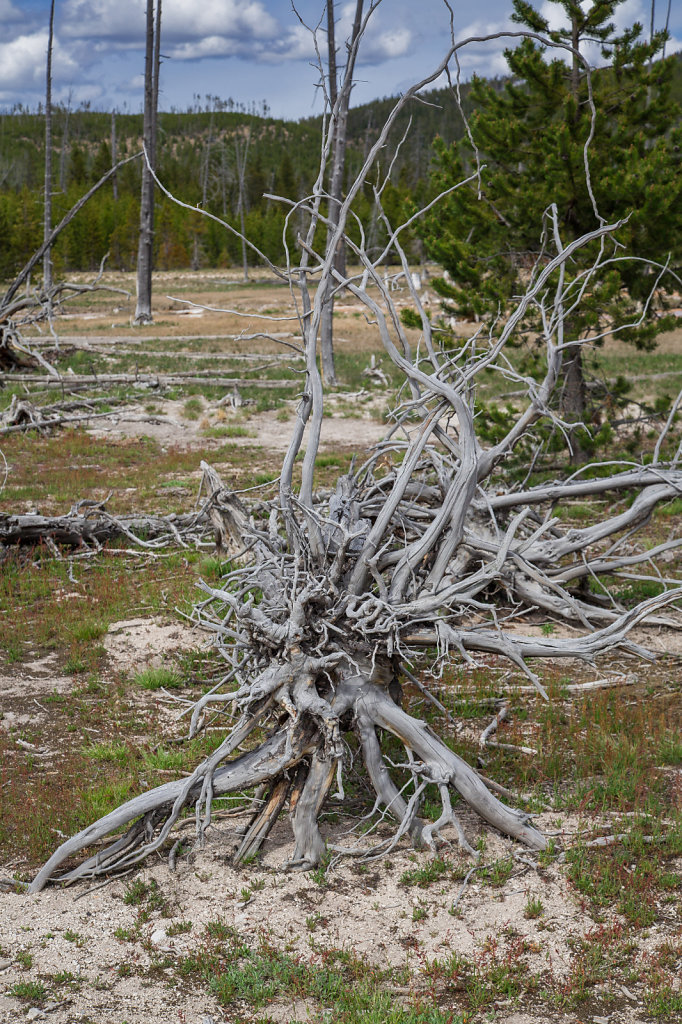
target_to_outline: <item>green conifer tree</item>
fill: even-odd
[[[597,0],[587,9],[575,0],[550,0],[564,15],[565,28],[556,29],[525,0],[514,0],[514,20],[530,31],[573,49],[560,52],[529,38],[505,54],[512,77],[503,83],[474,82],[470,96],[477,109],[470,121],[482,169],[480,181],[459,189],[424,227],[428,253],[446,269],[449,276],[434,283],[452,312],[478,314],[502,308],[522,286],[524,276],[548,245],[542,215],[555,203],[563,244],[598,227],[598,215],[608,222],[629,218],[615,236],[624,248],[617,253],[643,260],[679,262],[682,214],[679,179],[682,136],[678,110],[670,99],[672,61],[653,59],[664,45],[663,33],[643,42],[640,24],[617,35],[611,19],[623,0]],[[619,328],[619,336],[641,348],[653,347],[656,335],[670,323],[653,303],[645,321],[634,327],[655,280],[650,264],[628,259],[610,264],[593,279],[578,313],[570,321],[571,341],[599,336],[605,329]],[[583,347],[578,345],[565,352],[561,410],[568,421],[582,421],[590,417],[583,371]],[[474,152],[466,140],[449,147],[437,143],[433,185],[440,190],[475,170]],[[597,46],[607,64],[589,74],[579,55]],[[593,138],[588,148],[592,198],[584,165],[585,144],[591,130],[590,81],[596,110]],[[587,246],[571,269],[576,277],[589,266],[596,252]],[[579,431],[573,440],[574,457],[584,455]],[[674,287],[674,278],[662,278],[661,287]]]

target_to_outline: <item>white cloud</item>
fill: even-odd
[[[316,55],[313,34],[308,28],[299,23],[290,28],[275,45],[272,50],[263,54],[261,58],[280,61],[284,59],[289,60],[316,60]],[[318,39],[318,45],[322,45],[322,52],[326,43],[326,35],[323,39]]]
[[[405,25],[393,23],[399,18],[392,18],[392,23],[389,28],[381,8],[374,13],[367,26],[358,55],[358,62],[362,64],[374,64],[400,57],[407,53],[412,42],[413,36],[411,29]],[[345,51],[344,42],[351,37],[355,14],[356,4],[351,2],[344,5],[337,21],[335,32],[337,45],[341,50],[341,60]]]
[[[45,88],[45,71],[48,37],[47,29],[28,34],[20,35],[8,42],[0,44],[0,88],[4,91],[22,89],[32,91]],[[78,69],[74,61],[55,38],[53,46],[53,80],[73,75]]]
[[[503,52],[516,46],[516,39],[507,33],[519,32],[519,26],[507,18],[503,20],[476,20],[457,30],[456,38],[457,42],[465,42],[469,39],[473,39],[456,52],[464,78],[468,78],[473,72],[486,76],[503,76],[510,72]],[[453,60],[450,67],[455,66]]]
[[[170,57],[177,60],[188,60],[237,55],[242,48],[253,44],[240,43],[231,38],[217,35],[211,35],[195,41],[185,42],[176,46],[163,46]]]
[[[97,102],[104,94],[104,89],[100,83],[90,82],[84,82],[79,84],[63,87],[53,92],[53,101],[64,105],[68,104],[73,108],[84,102],[90,102],[94,107]]]
[[[407,27],[397,27],[383,31],[368,33],[359,52],[359,59],[361,63],[379,63],[383,61],[400,57],[404,55],[409,51],[412,40],[412,33]]]
[[[162,44],[179,46],[210,38],[263,40],[277,36],[279,29],[276,19],[269,14],[260,0],[203,0],[189,9],[186,0],[165,0],[162,6]],[[143,46],[145,27],[144,5],[137,0],[67,0],[59,16],[63,34],[73,39],[108,40],[113,46]]]

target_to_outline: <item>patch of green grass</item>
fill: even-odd
[[[75,640],[84,642],[99,639],[107,633],[108,629],[108,624],[102,621],[86,619],[78,623],[75,623],[71,630],[71,634]]]
[[[630,929],[618,922],[610,924],[600,924],[590,929],[583,936],[570,936],[568,941],[572,954],[568,973],[552,979],[550,998],[555,1005],[563,1009],[575,1009],[592,997],[596,985],[604,986],[624,971],[626,975],[632,970],[633,958],[637,951],[637,942],[632,939]]]
[[[238,424],[227,424],[208,427],[202,430],[202,435],[211,438],[222,438],[251,437],[255,435],[247,428]]]
[[[452,875],[454,869],[451,861],[436,857],[428,862],[424,866],[406,870],[401,876],[399,881],[401,885],[408,886],[417,886],[421,888],[426,888],[432,884],[442,880],[445,876]]]
[[[665,985],[656,990],[645,993],[645,1002],[648,1011],[655,1019],[679,1021],[682,1016],[682,992],[673,989],[671,985]]]
[[[12,996],[22,1001],[36,1003],[41,1003],[46,1000],[48,993],[44,984],[40,982],[30,981],[25,982],[20,982],[11,987],[9,991]]]
[[[665,586],[656,580],[638,580],[632,582],[618,591],[617,596],[618,598],[626,608],[632,608],[648,598],[657,596],[664,592]]]
[[[145,883],[143,879],[139,878],[126,885],[123,898],[123,902],[127,905],[134,906],[139,906],[146,902],[152,887],[152,883]],[[153,882],[154,889],[158,888],[157,883]]]
[[[219,919],[212,922],[208,922],[205,929],[206,934],[209,938],[217,940],[223,940],[238,941],[238,934],[235,929],[228,925],[223,921]]]
[[[66,986],[72,991],[76,991],[82,987],[83,983],[83,978],[67,970],[53,974],[51,977],[52,982],[59,986]]]
[[[102,742],[90,745],[82,750],[85,756],[95,761],[125,765],[129,764],[131,759],[131,751],[127,744],[121,741],[107,740]]]
[[[161,666],[157,667],[150,667],[136,674],[133,678],[134,684],[144,689],[153,690],[157,690],[162,688],[173,689],[178,689],[183,685],[183,681],[176,669]]]
[[[347,463],[348,460],[337,454],[319,454],[316,459],[315,463],[317,468],[322,468],[332,466],[339,467]]]
[[[539,985],[539,978],[531,972],[526,955],[529,950],[527,942],[523,937],[514,934],[508,938],[502,935],[499,939],[490,935],[481,949],[470,958],[456,952],[444,960],[434,960],[427,967],[425,973],[447,993],[451,991],[461,992],[470,1014],[475,1014],[501,1000],[509,1000],[516,1004],[530,992],[535,992]]]
[[[196,573],[192,564],[201,557],[196,552],[178,553],[147,566],[144,573],[131,572],[130,566],[117,559],[103,556],[84,565],[70,566],[69,562],[40,551],[28,562],[18,552],[13,552],[5,559],[0,577],[0,647],[9,653],[10,660],[21,660],[27,650],[57,650],[67,672],[79,674],[100,672],[107,651],[96,641],[113,621],[143,614],[151,616],[168,609],[187,607],[195,600]],[[83,614],[88,605],[97,607],[97,617]]]
[[[191,420],[197,420],[203,412],[204,406],[203,400],[197,396],[192,396],[185,401],[183,408],[183,413],[186,419]]]
[[[658,749],[658,755],[662,763],[669,765],[678,765],[682,764],[682,737],[677,733],[671,731],[659,740]]]
[[[7,661],[11,664],[23,661],[25,650],[20,640],[8,638],[3,645],[3,652]]]
[[[553,514],[563,520],[573,520],[582,521],[594,519],[595,512],[594,505],[589,503],[573,502],[563,502],[554,509]]]
[[[544,907],[541,900],[538,898],[529,897],[524,908],[524,917],[527,919],[536,919],[542,916],[544,912]]]
[[[271,483],[275,481],[279,478],[279,473],[269,472],[259,472],[254,475],[253,480],[256,485],[263,485]]]
[[[66,672],[72,674],[81,674],[88,670],[88,663],[79,651],[72,651],[69,655],[64,666]]]
[[[166,930],[166,932],[169,937],[173,937],[177,935],[189,933],[193,928],[193,922],[188,920],[181,920],[183,921],[173,922]]]
[[[76,810],[75,818],[80,822],[82,827],[109,813],[134,794],[134,789],[138,784],[136,779],[129,778],[120,780],[108,780],[97,786],[87,789],[82,795],[80,803]]]
[[[178,978],[202,982],[223,1006],[245,1005],[256,1010],[277,998],[308,999],[320,1009],[334,1006],[334,1020],[340,1024],[462,1024],[461,1016],[451,1011],[433,1006],[431,1000],[406,1006],[397,1003],[393,994],[384,988],[391,980],[390,972],[384,972],[346,951],[327,949],[321,953],[319,964],[312,964],[271,945],[264,939],[253,949],[236,931],[217,921],[218,927],[206,928],[206,943],[177,963]]]
[[[186,762],[186,756],[184,751],[180,750],[170,750],[163,748],[158,748],[154,752],[146,753],[143,760],[145,767],[152,769],[165,770],[182,769]]]
[[[221,580],[223,576],[232,571],[233,567],[230,561],[218,556],[206,556],[197,563],[196,568],[199,575],[204,579],[217,581]]]
[[[678,516],[682,514],[682,497],[678,497],[665,504],[658,507],[656,511],[658,515],[669,517]]]
[[[649,841],[647,830],[652,827],[635,821],[624,840],[604,848],[588,848],[580,845],[567,852],[568,876],[575,888],[590,900],[593,911],[614,906],[634,927],[645,927],[654,923],[660,914],[658,903],[662,892],[682,889],[682,876],[667,869],[665,855],[675,855],[667,845],[667,837],[660,834],[653,837],[657,842]],[[676,849],[679,829],[671,831],[672,849]]]
[[[481,868],[478,873],[478,878],[484,882],[496,888],[503,886],[510,878],[513,868],[513,858],[499,859],[493,862],[489,865]]]

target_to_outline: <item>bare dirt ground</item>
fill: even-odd
[[[195,449],[201,447],[210,450],[212,443],[201,435],[208,423],[225,424],[237,422],[237,417],[228,413],[217,420],[208,409],[200,422],[189,420],[183,413],[183,402],[159,399],[155,402],[159,410],[152,415],[141,413],[138,406],[123,407],[117,416],[89,428],[91,435],[98,437],[119,438],[145,436],[153,438],[163,445]],[[321,453],[333,453],[345,448],[362,451],[381,439],[386,431],[386,425],[372,415],[381,399],[364,403],[362,416],[351,416],[333,411],[340,401],[333,398],[328,401],[331,415],[324,419],[321,443]],[[256,413],[249,416],[244,434],[231,437],[230,441],[237,448],[257,444],[273,454],[282,454],[286,451],[295,421],[295,409],[287,408],[286,414],[270,412]],[[341,401],[348,402],[345,396]]]
[[[143,880],[155,879],[167,900],[174,919],[155,914],[145,926],[141,943],[132,946],[115,938],[115,930],[134,928],[137,908],[124,904],[124,883],[117,882],[74,903],[83,892],[51,890],[38,896],[2,895],[3,944],[11,953],[0,965],[3,987],[67,970],[83,981],[80,991],[70,993],[62,1006],[46,1007],[46,1017],[58,1024],[82,1020],[160,1024],[172,1021],[234,1021],[236,1008],[225,1011],[210,994],[169,988],[173,966],[143,977],[162,953],[172,962],[192,953],[205,926],[219,920],[256,943],[259,936],[291,954],[322,964],[326,948],[343,949],[383,967],[408,967],[410,983],[396,991],[396,999],[421,990],[429,1000],[428,980],[422,976],[421,965],[434,958],[447,959],[454,953],[484,957],[492,942],[502,950],[525,940],[532,951],[527,961],[532,971],[550,968],[558,978],[571,972],[571,942],[584,936],[586,919],[557,868],[537,873],[520,868],[501,892],[471,882],[458,905],[458,917],[449,912],[460,885],[435,886],[425,891],[398,885],[400,876],[417,865],[405,849],[360,875],[347,863],[333,873],[328,886],[320,887],[306,875],[284,874],[280,868],[291,848],[284,827],[270,842],[268,852],[257,869],[236,872],[224,861],[232,843],[227,828],[215,828],[210,846],[172,876],[163,864],[142,871]],[[599,1019],[600,1014],[575,1013],[519,1006],[501,996],[485,1018],[528,1024],[543,1020],[574,1022]],[[622,993],[617,1007],[607,1013],[608,1021],[632,1024],[650,1019],[640,1004],[636,988]],[[275,1021],[307,1020],[309,1008],[304,1001],[274,999],[261,1014]],[[10,1022],[24,1016],[25,1006],[5,995],[0,1003],[1,1020]],[[530,898],[540,898],[545,909],[541,923],[524,919],[524,907]],[[171,937],[166,934],[173,919],[191,920],[192,932]],[[28,972],[11,961],[18,950],[30,951],[34,961]],[[664,935],[653,928],[641,945],[641,953],[654,948]],[[581,826],[577,819],[564,821],[559,831],[566,837]],[[246,901],[240,893],[255,880],[265,885]],[[492,840],[490,854],[506,854],[504,840]],[[541,815],[537,823],[551,830],[552,819]],[[127,967],[134,967],[134,977],[121,976]],[[415,922],[415,908],[424,916]]]

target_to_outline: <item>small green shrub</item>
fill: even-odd
[[[173,937],[180,934],[184,934],[190,932],[193,927],[192,921],[186,920],[175,922],[166,929],[166,933],[168,937]]]
[[[194,421],[198,419],[204,408],[204,401],[199,397],[193,396],[184,403],[183,412],[186,419]]]
[[[47,991],[43,983],[39,982],[30,981],[26,982],[20,982],[14,985],[10,990],[10,994],[19,1000],[37,1003],[43,1002],[47,996]]]
[[[71,629],[71,633],[74,639],[83,642],[99,639],[107,633],[108,629],[108,624],[98,620],[85,620],[75,624]]]

